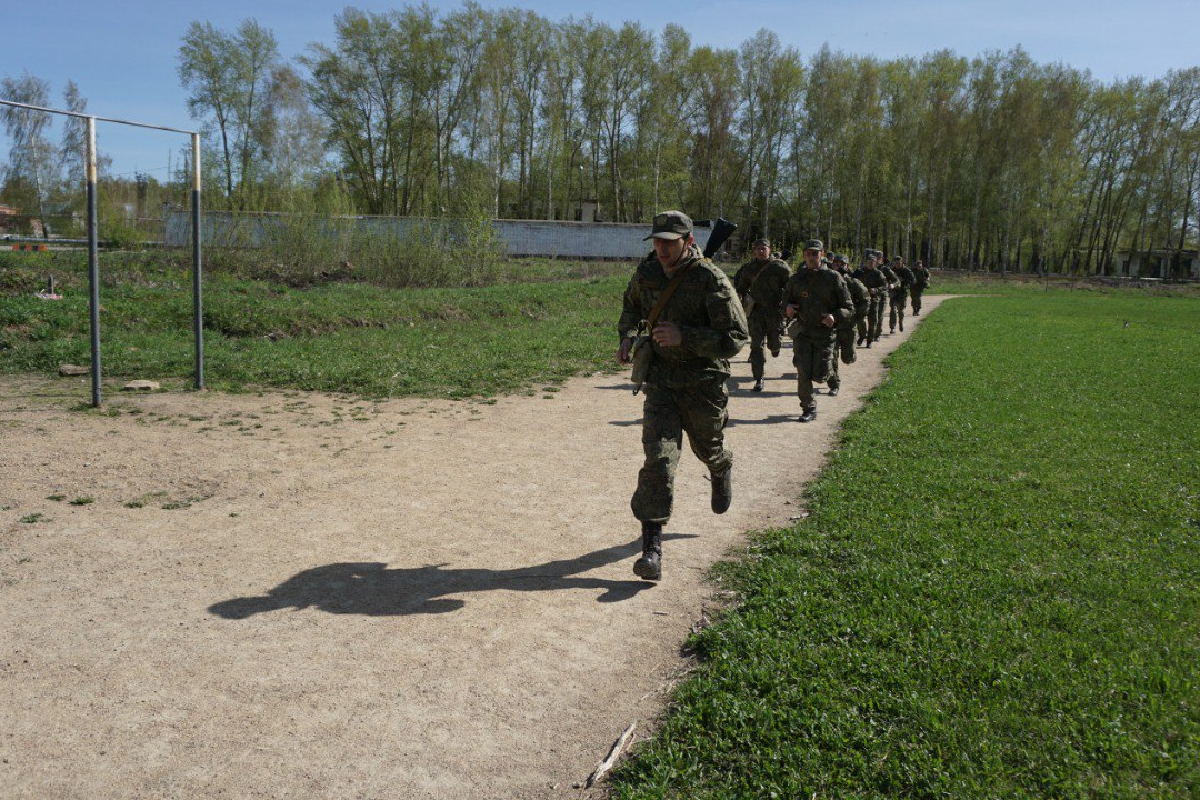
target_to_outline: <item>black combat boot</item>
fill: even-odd
[[[662,523],[642,521],[642,556],[634,563],[633,570],[636,575],[644,580],[657,581],[661,579],[661,558],[662,550],[661,545]]]
[[[760,377],[756,379],[752,387],[752,391],[759,392],[763,391],[764,385],[764,379]]]
[[[903,319],[900,319],[898,323],[899,330],[902,332],[904,331],[904,326]]]
[[[798,420],[798,422],[807,423],[815,420],[817,414],[815,406],[804,410]]]
[[[731,467],[721,473],[711,473],[711,508],[714,513],[723,514],[730,507],[732,499],[732,492]]]
[[[838,395],[840,388],[840,384],[839,384],[829,386],[828,395],[832,397]]]

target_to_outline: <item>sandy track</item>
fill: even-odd
[[[883,376],[882,357],[908,336],[885,338],[844,370],[840,397],[820,397],[818,422],[801,426],[788,350],[767,364],[767,391],[753,395],[744,354],[736,365],[728,437],[735,454],[734,507],[721,518],[709,513],[707,472],[688,451],[681,461],[675,516],[667,527],[662,584],[646,584],[631,574],[639,533],[627,507],[640,462],[640,400],[620,376],[573,379],[559,391],[484,403],[400,400],[377,403],[298,393],[236,396],[188,392],[106,396],[110,416],[68,410],[89,396],[86,380],[0,379],[0,793],[11,798],[555,798],[580,796],[577,788],[630,721],[651,719],[661,710],[666,684],[686,665],[679,646],[713,595],[704,570],[755,528],[785,523],[800,512],[795,500],[822,463],[841,421]]]

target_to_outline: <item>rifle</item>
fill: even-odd
[[[703,251],[704,257],[711,259],[721,247],[738,228],[737,224],[720,217],[715,220],[701,220],[693,223],[694,227],[711,228],[711,232]]]

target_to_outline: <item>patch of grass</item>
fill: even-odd
[[[66,495],[57,493],[49,496],[46,498],[49,500],[60,502],[65,499],[66,499]]]
[[[808,516],[793,527],[758,534],[745,560],[719,566],[715,576],[742,601],[690,642],[701,661],[699,671],[679,688],[663,729],[616,774],[613,790],[617,798],[1000,797],[1192,798],[1200,795],[1200,392],[1200,301],[1140,294],[1050,291],[954,300],[937,311],[891,359],[890,377],[843,429],[841,446],[807,496]]]
[[[205,279],[205,381],[213,389],[246,390],[260,386],[341,392],[374,397],[412,396],[483,397],[564,379],[578,373],[610,366],[621,293],[632,265],[624,264],[618,276],[461,289],[385,289],[358,283],[331,283],[304,289],[212,273]],[[157,380],[186,380],[193,370],[190,279],[186,270],[143,265],[139,280],[105,282],[104,368],[108,377],[150,376]],[[54,372],[59,363],[86,360],[90,351],[86,291],[65,291],[64,300],[49,304],[25,294],[11,295],[0,306],[0,372]],[[82,401],[75,410],[91,410]]]
[[[35,523],[44,519],[44,515],[40,512],[34,512],[20,518],[19,522],[30,524]]]
[[[69,501],[69,504],[75,506],[81,506],[90,504],[94,502],[93,498],[85,496],[81,496],[83,497],[78,497]]]
[[[135,500],[128,501],[122,505],[124,505],[124,507],[132,509],[141,508],[145,507],[145,501],[138,499]]]

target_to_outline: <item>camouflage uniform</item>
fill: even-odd
[[[693,245],[682,257],[677,268],[688,271],[660,314],[659,321],[677,323],[683,332],[683,343],[677,347],[662,347],[652,343],[654,358],[646,381],[642,434],[645,460],[630,504],[635,517],[645,523],[666,523],[672,512],[674,477],[685,431],[693,453],[716,475],[731,468],[732,455],[723,443],[723,431],[727,418],[729,360],[743,348],[748,337],[747,320],[729,278]],[[635,336],[639,323],[647,318],[669,279],[653,252],[639,264],[627,287],[618,328],[622,338]]]
[[[928,288],[930,281],[930,271],[919,263],[913,269],[914,280],[911,289],[911,300],[912,312],[914,316],[919,315],[922,303],[922,297],[924,290]]]
[[[870,304],[870,295],[865,285],[846,270],[844,266],[839,269],[835,269],[845,282],[853,304],[853,316],[848,320],[838,323],[836,327],[837,348],[832,356],[827,384],[831,391],[836,393],[840,386],[839,354],[841,363],[851,364],[856,361],[855,335],[856,327],[864,323]]]
[[[867,347],[871,343],[878,340],[881,334],[884,305],[887,291],[887,278],[875,267],[865,265],[855,272],[854,276],[866,286],[870,295],[870,303],[867,318],[868,325],[867,338]]]
[[[891,270],[896,279],[894,287],[890,290],[890,310],[889,314],[890,330],[893,333],[899,324],[899,330],[903,330],[904,311],[908,301],[908,291],[914,280],[913,272],[897,258]]]
[[[734,286],[739,296],[753,300],[753,307],[747,317],[750,340],[750,362],[753,376],[756,381],[763,378],[765,361],[764,340],[773,357],[779,356],[781,345],[780,335],[781,319],[780,301],[784,286],[791,276],[791,270],[783,260],[771,259],[767,261],[750,260],[740,268],[734,279]]]
[[[826,381],[836,341],[834,328],[822,326],[819,322],[824,314],[832,314],[835,325],[853,318],[853,304],[845,283],[839,274],[827,268],[811,269],[806,267],[798,269],[784,289],[784,305],[797,305],[796,316],[789,329],[794,345],[793,363],[797,370],[798,397],[804,412],[814,411],[813,383]]]

